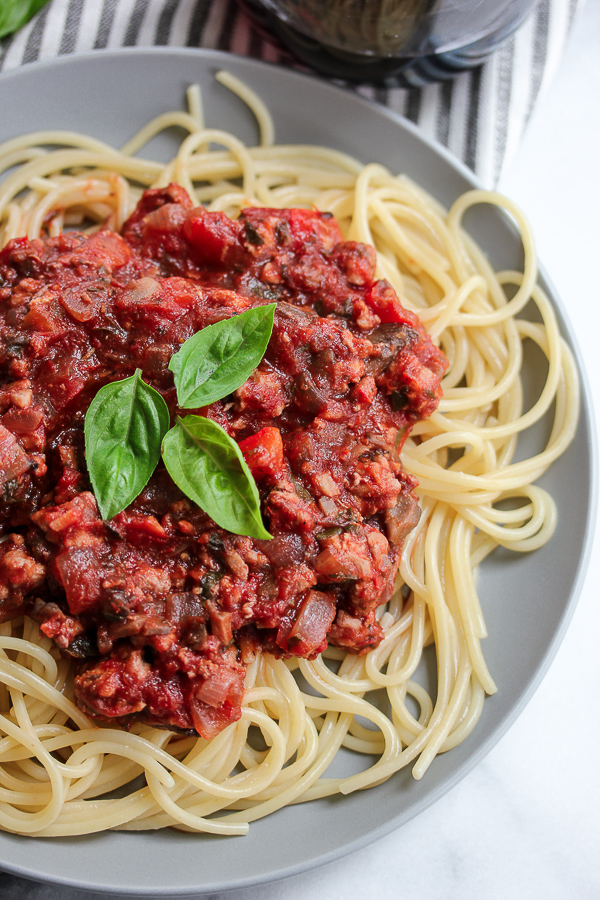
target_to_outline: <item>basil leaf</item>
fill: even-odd
[[[169,427],[170,419],[168,408],[162,396],[142,380],[140,368],[131,377],[106,385],[99,390],[86,413],[84,428],[86,460],[93,489],[102,518],[108,520],[127,507],[145,487],[159,460],[161,442]]]
[[[178,418],[176,425],[165,435],[162,447],[163,460],[169,474],[182,491],[199,506],[221,527],[233,533],[263,539],[271,538],[262,521],[258,489],[237,443],[215,422],[207,418],[188,414],[184,419]]]
[[[173,372],[179,405],[183,408],[192,409],[204,406],[224,397],[240,386],[247,380],[263,358],[272,332],[276,303],[253,308],[241,314],[206,327],[189,338],[171,358],[168,368]]]
[[[49,0],[3,0],[0,4],[0,39],[17,31],[28,22],[39,9],[46,4]]]

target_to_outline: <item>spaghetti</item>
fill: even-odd
[[[403,449],[403,465],[419,481],[421,520],[405,541],[398,588],[380,616],[385,639],[375,649],[360,657],[332,647],[315,660],[283,660],[261,653],[248,667],[241,719],[209,741],[137,724],[128,732],[94,725],[73,703],[70,666],[31,620],[22,617],[0,625],[0,827],[11,832],[49,836],[74,835],[110,829],[153,829],[171,826],[197,832],[244,834],[251,822],[286,805],[375,786],[407,765],[420,779],[437,754],[452,749],[470,734],[480,716],[485,696],[497,690],[480,651],[485,629],[476,587],[478,566],[497,545],[521,552],[535,550],[552,537],[557,513],[551,497],[535,483],[573,439],[578,413],[578,383],[574,360],[559,333],[551,305],[536,283],[536,257],[529,226],[517,208],[496,193],[473,190],[458,199],[448,213],[411,180],[322,147],[275,145],[271,118],[261,101],[229,74],[218,77],[250,105],[259,123],[261,145],[247,148],[233,135],[204,127],[198,91],[188,92],[189,112],[169,112],[148,125],[120,151],[82,135],[42,132],[4,143],[0,155],[0,246],[17,236],[56,235],[72,226],[120,228],[145,187],[179,183],[196,202],[236,217],[245,206],[312,207],[334,214],[346,238],[376,246],[379,272],[418,315],[450,361],[439,411],[416,425]],[[482,252],[461,227],[466,211],[480,202],[503,207],[519,224],[525,252],[524,272],[494,272]],[[546,382],[534,404],[525,410],[521,372],[525,342],[533,341],[547,360]],[[175,158],[166,166],[135,156],[155,133],[174,125],[188,132]],[[553,421],[546,446],[527,459],[517,459],[517,442],[521,433],[546,417]],[[355,774],[339,778],[329,775],[332,762],[344,748],[368,764]],[[421,679],[419,665],[431,645],[438,666],[435,685]],[[533,302],[540,321],[519,316]]]

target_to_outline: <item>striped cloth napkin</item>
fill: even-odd
[[[536,103],[557,68],[579,0],[541,0],[521,28],[484,65],[443,84],[418,88],[347,86],[363,96],[400,113],[418,125],[426,135],[442,144],[476,173],[486,186],[494,186],[515,150]],[[94,49],[157,45],[197,47],[222,50],[296,68],[303,69],[285,50],[259,32],[234,0],[52,0],[19,33],[0,42],[0,71],[43,59]]]

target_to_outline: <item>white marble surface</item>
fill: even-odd
[[[514,726],[484,761],[443,799],[400,830],[349,857],[305,875],[265,887],[212,896],[211,900],[303,900],[316,896],[349,900],[403,898],[458,900],[597,900],[600,896],[600,767],[599,763],[600,729],[596,687],[600,682],[600,655],[597,647],[600,630],[600,539],[597,535],[585,585],[570,628],[543,683]],[[565,303],[583,354],[593,395],[600,393],[600,295],[596,268],[600,255],[600,227],[598,216],[600,186],[600,0],[588,0],[577,21],[558,75],[536,110],[523,143],[499,187],[523,206],[533,223],[542,260]],[[29,883],[9,877],[2,884],[2,900],[98,900],[99,896]]]

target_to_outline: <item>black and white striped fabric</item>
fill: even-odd
[[[411,89],[354,87],[361,95],[387,106],[418,124],[425,134],[441,143],[478,174],[483,183],[493,187],[520,139],[535,104],[556,70],[579,0],[541,0],[521,29],[483,66],[443,84]],[[51,0],[19,34],[0,42],[0,71],[55,56],[103,48],[160,45],[198,47],[222,50],[299,68],[285,51],[259,33],[234,0]]]

